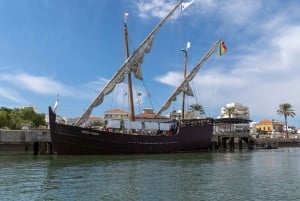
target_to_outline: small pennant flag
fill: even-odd
[[[192,4],[194,0],[189,1],[191,2],[185,2],[181,3],[181,11],[183,11],[184,10]]]
[[[58,106],[58,99],[59,95],[57,95],[57,98],[54,104],[53,111],[54,109],[54,113],[56,113],[56,110]]]
[[[220,56],[226,53],[227,52],[227,48],[224,42],[222,42],[224,41],[220,42],[219,50],[219,54]]]
[[[191,47],[191,43],[189,42],[187,42],[186,49],[189,49]]]
[[[129,14],[130,13],[126,12],[124,14],[124,18],[125,24],[127,22],[127,18]]]

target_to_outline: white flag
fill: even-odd
[[[58,96],[60,95],[57,95],[57,98],[54,104],[53,111],[54,109],[54,113],[56,113],[56,110],[58,106]]]
[[[191,43],[189,42],[187,42],[186,49],[189,49],[191,47]]]
[[[124,14],[124,21],[126,24],[127,20],[129,14],[130,13],[126,12]]]
[[[189,1],[191,2],[185,2],[181,4],[181,9],[182,11],[188,7],[192,4],[194,0]]]

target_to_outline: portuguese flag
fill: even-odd
[[[220,43],[219,50],[219,54],[220,56],[226,53],[227,52],[227,48],[224,42],[222,40]]]

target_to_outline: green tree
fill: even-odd
[[[43,114],[39,114],[34,111],[33,108],[29,107],[30,108],[25,108],[19,111],[21,117],[24,121],[23,123],[31,124],[32,126],[37,127],[40,125],[46,125],[45,120],[45,115]]]
[[[233,106],[228,106],[230,107],[225,107],[223,111],[225,115],[226,115],[230,118],[232,118],[233,115],[237,115],[237,112],[235,107]],[[230,125],[230,131],[231,133],[233,129],[232,128],[232,124],[231,121],[229,127]]]
[[[12,110],[8,108],[2,107],[0,109],[0,128],[9,128],[10,124],[10,114]]]
[[[20,129],[22,125],[23,121],[23,120],[20,114],[20,109],[14,109],[16,110],[12,110],[9,115],[10,119],[10,122],[8,126],[11,129]]]
[[[193,112],[199,114],[197,115],[201,116],[205,115],[205,111],[202,105],[197,104],[193,104],[191,105],[190,105],[189,109]]]
[[[279,105],[279,109],[277,110],[277,114],[281,116],[284,116],[285,121],[286,133],[287,138],[289,137],[288,134],[288,130],[287,117],[289,116],[294,117],[296,115],[293,108],[292,109],[292,105],[288,103],[284,103]]]
[[[35,127],[42,126],[46,126],[45,118],[45,114],[38,114],[36,113],[33,118],[33,124]]]
[[[46,125],[45,118],[45,114],[39,114],[34,111],[33,108],[26,108],[20,109],[18,108],[14,109],[9,109],[1,106],[0,111],[0,128],[6,127],[12,129],[19,129],[21,128],[23,124],[29,124],[32,126],[37,127],[41,125]]]
[[[236,108],[233,106],[229,106],[231,107],[225,107],[223,111],[226,116],[227,114],[229,118],[232,118],[232,116],[237,114]]]
[[[8,127],[10,119],[9,121],[9,113],[7,111],[1,110],[0,111],[0,128]]]

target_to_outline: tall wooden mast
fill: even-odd
[[[135,120],[134,108],[133,99],[132,85],[131,76],[131,72],[130,70],[127,74],[128,84],[128,95],[130,111],[129,116],[130,120],[133,121]],[[128,34],[126,21],[125,19],[124,26],[124,37],[125,47],[126,55],[126,59],[128,59],[130,55],[129,54],[128,36]]]

